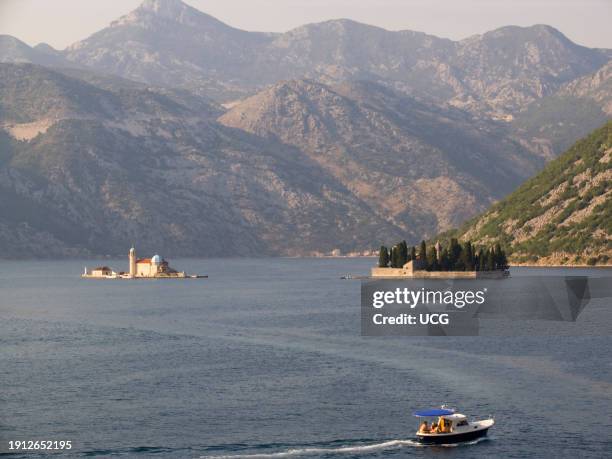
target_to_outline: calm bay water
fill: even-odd
[[[539,329],[539,336],[361,338],[359,316],[359,282],[338,279],[343,273],[366,274],[373,259],[247,259],[243,260],[173,260],[180,269],[212,276],[203,280],[99,281],[79,279],[83,265],[93,266],[96,262],[3,262],[0,266],[0,441],[5,453],[7,440],[71,440],[74,448],[56,457],[324,457],[610,457],[612,453],[612,308],[608,300],[592,301],[575,323],[515,323],[516,331]],[[494,414],[497,423],[486,441],[455,447],[420,447],[412,441],[416,425],[412,410],[447,403],[476,418]],[[512,274],[566,274],[567,270],[519,270]],[[612,275],[610,270],[581,270],[596,275]],[[108,261],[112,267],[125,268],[126,260]],[[36,453],[19,454],[13,457],[41,457]]]

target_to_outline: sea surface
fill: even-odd
[[[268,458],[300,457],[345,458],[604,457],[612,457],[612,306],[609,300],[593,300],[574,323],[512,323],[508,336],[367,338],[360,336],[360,281],[339,279],[342,274],[367,274],[374,259],[172,259],[172,264],[189,272],[211,275],[207,280],[81,280],[82,267],[100,264],[94,261],[1,262],[0,267],[0,444],[6,454],[8,440],[71,440],[73,448],[51,457]],[[447,447],[420,446],[413,441],[417,423],[411,412],[444,403],[476,418],[494,415],[496,424],[486,440]],[[612,276],[611,270],[566,270],[517,268],[513,275],[587,274]],[[19,453],[7,457],[47,457],[39,452]],[[105,262],[118,269],[126,269],[126,259]]]

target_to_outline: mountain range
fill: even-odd
[[[197,96],[188,97],[179,90],[147,87],[130,81],[84,75],[83,71],[58,71],[30,64],[0,64],[0,121],[4,151],[0,187],[5,203],[18,202],[18,210],[3,212],[4,237],[8,255],[38,254],[45,245],[58,248],[51,256],[119,252],[129,240],[138,240],[141,248],[185,255],[195,252],[210,255],[299,254],[330,251],[337,248],[345,252],[369,247],[372,239],[403,235],[414,239],[436,229],[456,225],[512,190],[530,171],[535,172],[541,162],[487,124],[472,125],[464,113],[431,108],[374,83],[348,83],[336,88],[305,80],[282,82],[228,110]],[[438,127],[446,126],[447,136],[438,136]],[[10,238],[30,233],[21,243]]]
[[[348,80],[379,80],[411,94],[424,96],[478,111],[483,110],[505,116],[515,113],[528,102],[553,93],[564,83],[595,71],[612,58],[612,51],[584,48],[573,43],[552,27],[540,25],[528,28],[506,27],[457,42],[411,31],[394,32],[347,20],[335,20],[303,26],[280,34],[248,32],[233,28],[177,0],[146,0],[139,8],[86,39],[71,46],[63,53],[67,60],[96,70],[150,83],[185,87],[210,93],[227,102],[237,94],[248,94],[280,80],[308,78],[330,83]]]
[[[584,134],[605,122],[612,115],[611,50],[582,48],[550,26],[506,27],[456,42],[412,31],[393,32],[343,19],[311,24],[281,34],[237,30],[177,0],[145,0],[139,7],[88,38],[60,51],[43,44],[31,47],[13,37],[0,36],[0,194],[4,203],[0,219],[0,242],[6,256],[68,256],[121,253],[135,239],[143,249],[182,255],[303,255],[339,249],[344,252],[368,250],[382,241],[404,238],[415,241],[463,223],[509,193]]]
[[[372,235],[399,232],[392,224],[372,218],[371,210],[317,164],[289,147],[216,123],[216,108],[195,97],[182,100],[119,80],[102,87],[32,64],[0,64],[0,94],[3,124],[0,193],[3,205],[0,240],[8,256],[70,256],[123,253],[127,241],[137,241],[143,251],[157,250],[180,255],[205,254],[213,256],[299,253],[296,250],[333,249],[330,242],[347,251],[352,245],[366,247]],[[16,121],[6,125],[7,118]]]

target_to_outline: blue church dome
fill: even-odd
[[[162,258],[158,255],[156,254],[151,258],[151,262],[156,264],[160,264],[162,262]]]

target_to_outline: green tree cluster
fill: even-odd
[[[508,269],[508,263],[505,251],[501,247],[499,243],[492,247],[487,248],[481,247],[477,248],[469,241],[462,243],[456,238],[451,238],[447,246],[439,250],[433,245],[428,247],[425,241],[421,242],[418,251],[415,246],[408,247],[405,241],[398,243],[389,250],[385,245],[380,247],[378,267],[402,268],[407,261],[419,259],[425,262],[427,271],[489,271],[503,269]]]
[[[379,261],[378,266],[383,267],[402,268],[407,262],[416,258],[416,251],[415,247],[408,247],[406,241],[402,241],[389,249],[385,246],[381,246],[379,253]]]

